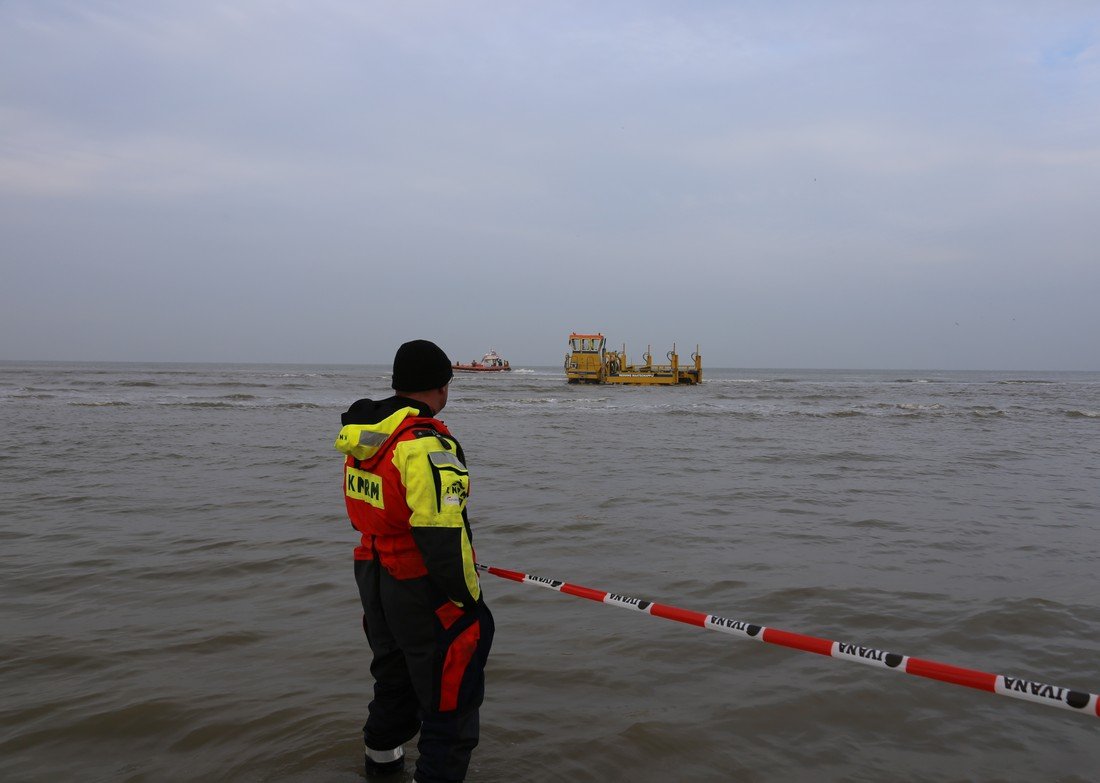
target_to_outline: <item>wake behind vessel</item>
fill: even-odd
[[[571,383],[641,385],[693,385],[702,382],[702,366],[698,346],[692,356],[694,365],[681,367],[675,345],[666,355],[669,361],[668,365],[654,365],[652,359],[651,346],[643,356],[644,364],[632,365],[628,363],[625,344],[621,351],[606,351],[606,338],[600,333],[591,334],[573,333],[569,337],[570,352],[566,354],[564,365],[567,381]]]

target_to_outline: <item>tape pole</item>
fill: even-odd
[[[508,580],[538,586],[585,599],[739,637],[818,654],[976,689],[1094,717],[1100,717],[1100,695],[1020,678],[998,675],[885,651],[856,644],[843,643],[736,620],[603,591],[515,571],[477,564],[477,569]]]

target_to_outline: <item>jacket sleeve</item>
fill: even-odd
[[[465,512],[470,486],[469,475],[456,441],[439,434],[431,433],[402,442],[395,448],[394,459],[401,474],[411,515],[409,521],[414,539],[423,557],[429,576],[453,602],[465,609],[472,609],[480,598],[480,586],[475,564],[470,532]]]

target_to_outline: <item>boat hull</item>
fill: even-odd
[[[506,372],[511,371],[511,368],[507,366],[476,366],[457,364],[453,364],[452,369],[457,372]]]

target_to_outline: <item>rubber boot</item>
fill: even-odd
[[[381,751],[365,747],[365,774],[368,779],[384,777],[398,774],[404,771],[405,765],[404,748],[400,746],[394,749]]]

